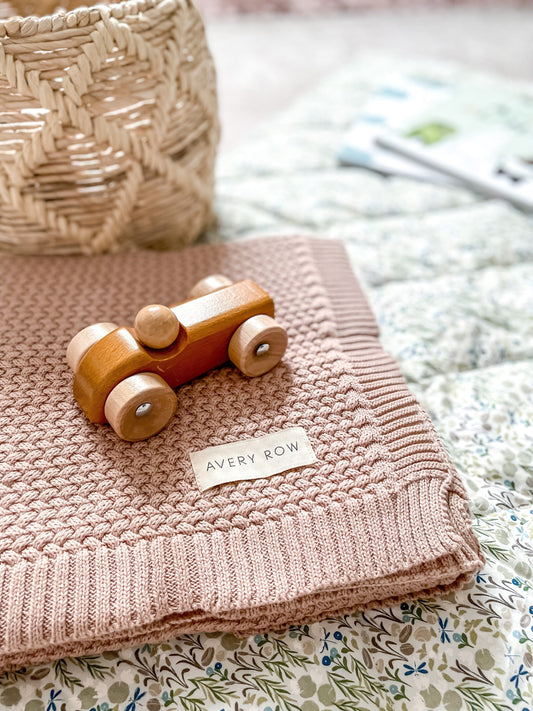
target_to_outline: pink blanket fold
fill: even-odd
[[[4,668],[168,638],[183,632],[225,630],[241,635],[276,629],[414,595],[436,594],[469,579],[484,561],[472,529],[465,490],[429,419],[409,391],[394,359],[380,348],[377,325],[340,244],[325,240],[271,238],[231,244],[195,247],[178,253],[137,252],[125,255],[94,257],[1,258],[0,289],[5,320],[0,341],[0,668]],[[65,352],[69,339],[81,328],[98,320],[130,325],[138,309],[149,303],[176,303],[197,280],[210,273],[223,273],[234,279],[252,278],[274,296],[277,320],[288,329],[289,345],[283,362],[264,376],[249,380],[228,364],[178,389],[178,412],[166,430],[146,441],[134,444],[119,440],[108,425],[91,425],[75,402]],[[304,428],[317,456],[317,463],[265,478],[230,483],[199,491],[188,454],[206,447],[256,437],[294,426]]]

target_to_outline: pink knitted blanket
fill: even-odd
[[[7,257],[0,259],[0,288],[4,317],[0,347],[0,668],[7,668],[53,658],[160,640],[185,632],[225,630],[241,635],[311,621],[416,594],[436,594],[469,578],[484,562],[472,530],[465,491],[427,415],[410,393],[395,361],[380,348],[377,325],[351,270],[342,245],[326,240],[276,238],[193,248],[177,253],[142,252],[100,257]],[[277,320],[287,328],[290,342],[283,362],[265,376],[249,380],[228,364],[178,389],[178,414],[161,434],[136,444],[120,441],[108,425],[91,425],[75,402],[64,351],[71,337],[86,324],[108,320],[129,325],[140,306],[179,301],[197,280],[210,273],[223,273],[234,279],[253,278],[274,296]],[[188,455],[206,447],[253,438],[295,426],[304,428],[319,461],[274,476],[225,484],[200,492]]]

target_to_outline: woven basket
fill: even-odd
[[[214,66],[207,47],[202,19],[190,0],[134,0],[83,7],[71,0],[63,0],[63,9],[53,11],[62,0],[14,0],[0,3],[0,249],[28,253],[96,253],[135,245],[176,247],[193,241],[211,219],[214,163],[219,134]]]

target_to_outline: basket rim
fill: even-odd
[[[190,0],[119,0],[110,4],[97,3],[93,5],[81,6],[69,11],[62,11],[48,15],[41,16],[31,15],[24,17],[16,15],[0,21],[0,39],[10,38],[15,39],[26,39],[36,35],[46,34],[90,26],[101,20],[112,18],[119,20],[128,15],[133,15],[152,10],[166,14],[174,10],[179,6],[190,7]]]

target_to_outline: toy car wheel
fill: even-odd
[[[190,299],[196,298],[207,295],[224,287],[229,286],[234,283],[229,278],[219,274],[215,274],[204,278],[195,284],[195,285],[189,292],[187,298]]]
[[[229,358],[243,374],[253,377],[266,373],[279,363],[285,352],[287,344],[287,332],[274,319],[266,315],[258,315],[250,318],[238,327],[230,341],[228,349]]]
[[[121,438],[128,441],[138,441],[146,439],[162,430],[168,423],[175,413],[177,405],[177,398],[175,393],[172,389],[160,376],[153,373],[139,373],[126,378],[113,388],[106,399],[104,411],[107,421]]]
[[[91,347],[107,334],[119,327],[114,323],[105,322],[94,324],[85,328],[73,337],[67,348],[67,361],[71,369],[76,372],[83,357]]]

